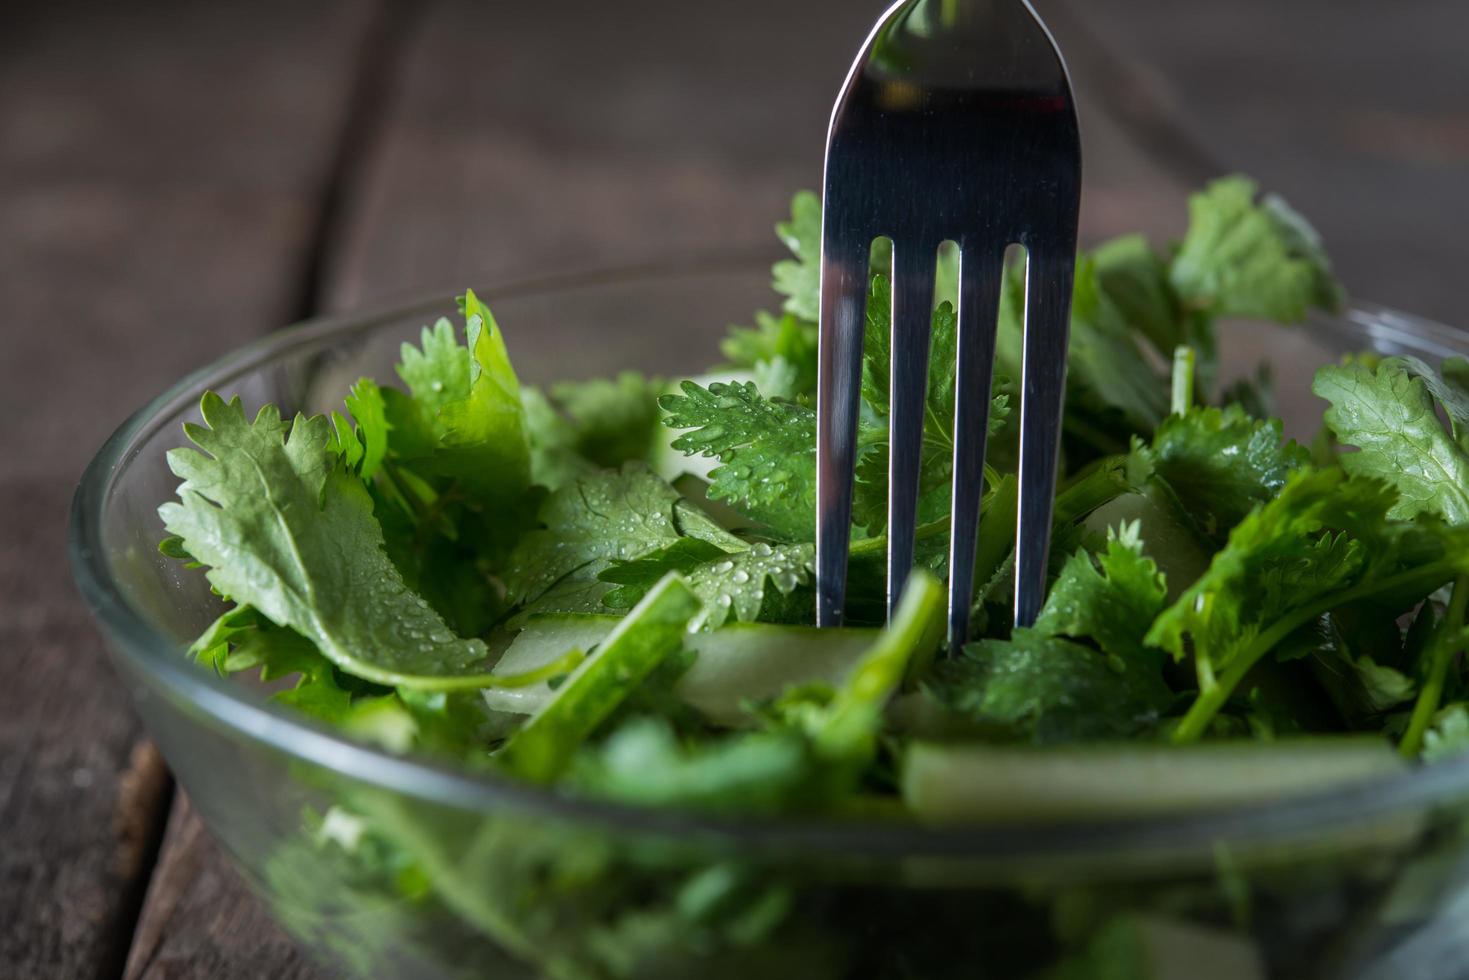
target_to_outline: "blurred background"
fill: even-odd
[[[796,188],[817,186],[826,118],[841,77],[884,0],[635,1],[510,4],[501,0],[280,0],[104,3],[6,1],[0,8],[0,673],[0,977],[319,977],[269,923],[199,829],[142,735],[70,584],[63,556],[67,498],[87,458],[123,417],[180,375],[263,333],[298,319],[422,291],[713,252],[776,253],[772,228]],[[1066,53],[1081,104],[1086,156],[1083,238],[1143,230],[1163,241],[1182,230],[1186,193],[1213,175],[1242,170],[1287,198],[1318,225],[1352,293],[1450,322],[1466,322],[1462,288],[1469,195],[1469,5],[1460,0],[1191,0],[1035,0]]]

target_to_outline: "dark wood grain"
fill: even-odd
[[[341,124],[345,87],[369,11],[359,3],[268,0],[243,7],[182,2],[5,4],[0,32],[0,442],[0,796],[0,976],[82,978],[119,975],[166,808],[169,780],[146,742],[69,579],[63,548],[69,494],[88,456],[126,414],[177,376],[296,313],[300,270],[316,236],[321,193]]]
[[[331,975],[307,958],[306,954],[277,928],[262,904],[249,892],[194,813],[185,795],[180,794],[173,808],[163,852],[149,886],[145,908],[137,926],[123,977],[127,980],[183,980],[187,978],[269,978],[273,980],[322,980]]]
[[[655,260],[696,250],[774,247],[772,228],[797,188],[818,186],[827,117],[840,80],[882,3],[764,1],[703,6],[697,18],[671,0],[578,6],[575,18],[556,5],[490,5],[449,1],[420,4],[402,75],[336,232],[323,283],[323,306],[340,310],[410,290],[463,288],[464,283],[522,273]],[[1140,151],[1102,101],[1085,98],[1088,161],[1085,231],[1091,238],[1130,230],[1174,231],[1181,219],[1183,186],[1167,167]],[[1068,19],[1056,28],[1067,48],[1091,43]]]

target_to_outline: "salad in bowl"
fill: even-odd
[[[1022,270],[1008,270],[1002,298],[970,643],[942,645],[953,424],[956,257],[938,256],[915,574],[889,621],[884,586],[889,283],[884,242],[873,244],[846,627],[812,627],[819,200],[801,193],[778,233],[793,254],[773,268],[780,307],[728,332],[705,374],[523,384],[515,368],[516,324],[471,290],[458,299],[463,326],[442,318],[402,344],[392,374],[345,379],[337,408],[311,415],[213,382],[167,461],[177,490],[158,506],[162,576],[213,608],[188,650],[214,697],[250,699],[255,720],[224,725],[271,746],[258,771],[301,788],[256,827],[229,812],[230,775],[189,759],[200,698],[163,696],[163,746],[209,820],[292,931],[364,976],[957,977],[1391,976],[1424,943],[1458,887],[1465,780],[1453,758],[1469,746],[1469,682],[1460,659],[1469,630],[1469,360],[1408,347],[1387,354],[1363,331],[1319,363],[1280,363],[1270,340],[1346,306],[1315,231],[1284,203],[1234,176],[1193,196],[1186,236],[1164,250],[1129,235],[1078,256],[1048,600],[1031,628],[1010,623]],[[1271,371],[1308,374],[1313,395],[1279,416]],[[1265,361],[1255,373],[1225,372],[1228,350],[1251,337]]]

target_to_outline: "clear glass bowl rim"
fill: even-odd
[[[697,838],[753,851],[877,859],[913,856],[1004,860],[1006,864],[1044,858],[1207,851],[1219,840],[1269,841],[1409,812],[1469,793],[1469,757],[1281,801],[1144,818],[1092,820],[1043,825],[921,826],[909,822],[727,815],[634,806],[573,797],[545,788],[416,756],[403,756],[350,740],[189,662],[175,641],[154,628],[121,591],[104,556],[101,519],[115,481],[130,463],[132,447],[205,386],[217,387],[295,349],[441,311],[448,293],[436,292],[387,306],[310,319],[259,338],[179,380],[124,421],[85,468],[72,502],[68,546],[74,579],[114,651],[160,688],[205,715],[211,723],[272,752],[434,804],[484,814],[509,811],[562,819],[622,832]],[[719,274],[753,275],[760,266],[743,253],[506,282],[477,291],[489,301],[605,285],[624,285],[681,276]],[[1317,318],[1306,328],[1355,334],[1449,356],[1469,350],[1469,335],[1436,322],[1367,303],[1354,303],[1338,316]]]

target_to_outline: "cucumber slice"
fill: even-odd
[[[681,647],[689,622],[701,607],[700,601],[679,574],[671,572],[662,578],[612,631],[595,655],[583,660],[496,756],[502,764],[528,779],[543,782],[556,778],[570,761],[578,746],[664,658]]]
[[[1182,747],[1147,745],[1035,749],[914,743],[905,755],[902,778],[903,797],[910,810],[922,821],[985,823],[1041,820],[1059,822],[1094,818],[1144,816],[1272,800],[1397,773],[1407,766],[1386,741],[1372,736],[1343,736],[1242,743],[1219,743]]]
[[[696,659],[678,684],[678,694],[717,724],[736,726],[749,720],[741,708],[742,701],[777,696],[790,685],[817,682],[838,686],[877,637],[879,630],[846,628],[820,630],[806,626],[736,623],[711,632],[689,634],[683,644],[696,652]],[[532,615],[495,667],[491,676],[517,675],[542,667],[572,649],[591,650],[621,621],[620,617],[585,614]],[[494,710],[524,714],[535,714],[555,694],[547,683],[515,688],[494,688],[484,691],[486,703]]]

